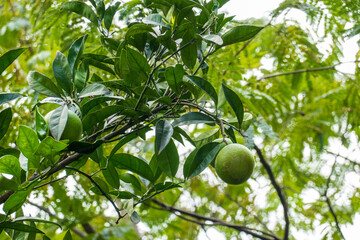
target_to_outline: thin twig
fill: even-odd
[[[327,179],[327,182],[325,191],[323,195],[325,198],[327,204],[329,208],[330,212],[334,219],[336,226],[337,229],[341,237],[345,240],[345,238],[341,230],[338,220],[337,216],[333,208],[329,197],[328,196],[328,191],[330,186],[331,178],[332,175],[334,171],[336,163],[336,158],[335,160],[332,167],[331,171]]]
[[[119,220],[125,216],[121,215],[120,209],[119,209],[111,198],[101,187],[91,176],[83,172],[82,171],[72,167],[66,166],[65,169],[73,170],[84,176],[90,180],[98,189],[102,194],[104,196],[108,199],[113,206],[116,211],[118,215],[118,220],[117,218],[116,224],[118,224]]]
[[[284,240],[288,240],[289,238],[289,230],[290,224],[287,201],[284,195],[285,195],[280,187],[278,183],[277,183],[271,168],[267,161],[265,159],[260,149],[254,143],[254,148],[256,151],[260,159],[260,161],[264,167],[268,174],[271,182],[275,189],[280,199],[281,203],[283,207],[283,211],[285,222],[284,236]]]
[[[237,231],[246,233],[254,237],[264,240],[280,240],[280,238],[275,235],[274,234],[255,229],[244,226],[231,223],[227,222],[224,221],[216,218],[203,216],[193,212],[182,209],[168,205],[158,200],[154,199],[151,201],[161,207],[162,211],[163,210],[169,211],[173,213],[177,216],[180,214],[194,218],[201,221],[191,220],[191,221],[200,225],[213,226],[223,226],[231,228],[237,230]]]

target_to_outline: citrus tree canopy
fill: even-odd
[[[232,239],[355,239],[347,229],[359,223],[360,171],[359,148],[360,124],[360,76],[359,59],[360,9],[358,0],[286,0],[270,13],[269,18],[236,20],[242,17],[230,16],[223,10],[229,0],[133,0],[129,1],[99,0],[70,1],[66,0],[5,0],[0,3],[0,211],[0,240],[15,239],[43,240],[96,239],[100,240],[123,239]],[[344,51],[350,41],[354,46],[350,54]]]

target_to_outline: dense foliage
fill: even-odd
[[[227,0],[135,0],[122,2],[101,0],[75,1],[9,0],[0,3],[0,202],[3,207],[0,225],[0,239],[194,239],[214,228],[228,239],[296,239],[299,234],[317,235],[319,239],[345,239],[344,226],[352,223],[360,207],[359,165],[360,108],[359,53],[353,52],[353,73],[341,72],[344,40],[358,38],[360,32],[359,1],[287,0],[271,13],[271,19],[250,19],[239,21],[221,11]],[[241,185],[228,185],[219,178],[211,165],[222,144],[219,138],[246,145],[256,155],[256,164],[252,177]],[[61,140],[69,116],[74,113],[81,117],[83,133],[80,141]],[[306,17],[306,24],[293,18],[292,14],[301,12]],[[47,125],[43,116],[54,109]]]

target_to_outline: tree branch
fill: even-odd
[[[200,225],[203,226],[223,226],[231,228],[236,230],[240,232],[243,232],[259,239],[264,240],[280,240],[280,238],[273,234],[269,233],[259,230],[240,225],[235,224],[227,222],[221,220],[216,218],[203,216],[189,211],[168,205],[158,200],[154,199],[151,201],[161,207],[162,210],[165,210],[174,213],[175,215],[184,219]],[[190,220],[187,218],[180,215],[183,215],[191,217],[197,219],[197,220],[192,219]],[[209,223],[209,221],[211,222],[213,223]],[[199,220],[201,221],[196,221]]]
[[[289,238],[289,232],[290,222],[289,217],[287,200],[286,199],[283,192],[278,183],[277,183],[271,168],[267,161],[265,159],[260,149],[254,143],[254,148],[256,151],[260,159],[260,161],[264,167],[268,174],[271,182],[275,189],[280,199],[281,203],[283,207],[283,211],[285,222],[284,236],[284,240],[288,240]]]
[[[330,212],[334,219],[336,226],[337,229],[341,237],[345,240],[345,238],[341,230],[338,220],[337,216],[333,208],[329,197],[328,196],[328,190],[330,186],[330,179],[334,171],[336,163],[336,158],[332,167],[332,169],[327,179],[327,182],[325,191],[323,195],[325,198],[325,200],[329,208]]]
[[[68,167],[68,166],[64,168],[68,169],[73,170],[84,176],[90,180],[98,189],[102,194],[104,196],[108,199],[113,206],[116,211],[118,215],[118,220],[117,218],[116,224],[118,224],[119,220],[125,216],[121,215],[120,209],[118,208],[112,199],[101,187],[91,176],[83,172],[82,171],[72,167]]]

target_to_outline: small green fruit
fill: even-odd
[[[219,177],[226,183],[235,185],[243,183],[249,179],[253,171],[255,163],[254,158],[250,150],[246,147],[240,144],[229,144],[219,151],[215,161],[215,169]]]
[[[80,118],[72,111],[68,110],[68,117],[65,128],[61,136],[60,140],[63,140],[68,139],[70,142],[79,140],[81,138],[83,130],[82,122]],[[54,110],[46,114],[44,118],[47,124],[49,125],[49,123],[51,116],[54,111]]]
[[[217,139],[216,139],[212,142],[216,142],[220,143],[220,150],[226,146],[228,144],[229,144],[233,143],[231,139],[227,138],[226,137],[224,142],[224,138],[219,138]],[[215,167],[215,161],[214,159],[211,163],[211,166],[214,167]],[[225,142],[226,140],[226,144]]]

